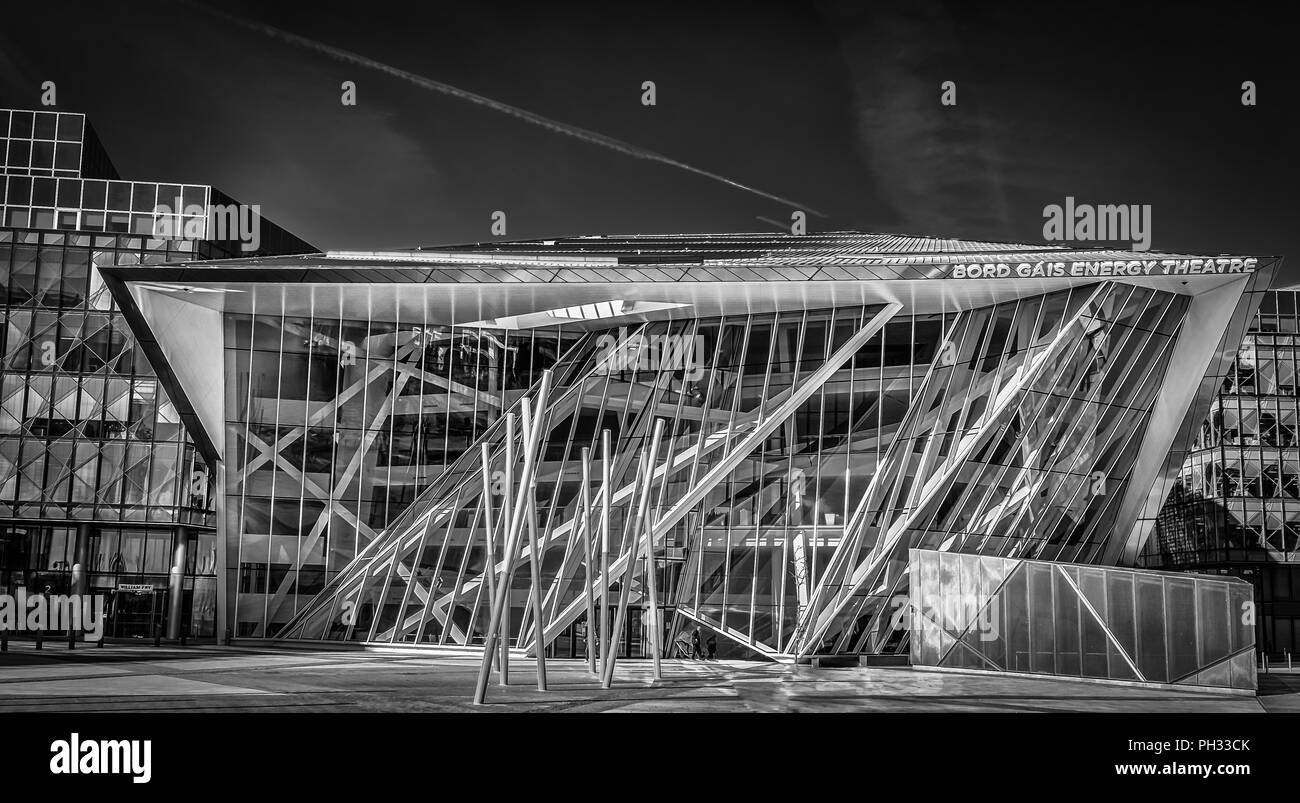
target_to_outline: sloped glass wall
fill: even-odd
[[[908,608],[911,636],[911,661],[914,666],[998,672],[1008,672],[1254,691],[1256,685],[1252,587],[1234,578],[1079,565],[913,549],[908,553],[911,578]]]

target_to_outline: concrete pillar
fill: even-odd
[[[169,603],[167,621],[167,638],[172,640],[181,638],[184,589],[183,583],[186,564],[186,552],[189,528],[184,526],[178,526],[176,530],[176,544],[174,554],[174,561],[170,571],[169,582]]]

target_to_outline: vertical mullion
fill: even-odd
[[[696,449],[688,481],[688,487],[692,487],[696,483],[706,441],[710,430],[708,425],[715,384],[711,373],[716,370],[721,347],[721,333],[726,317],[718,317],[718,334],[715,338],[715,346],[709,363],[710,375],[700,409],[701,425],[697,434]],[[703,559],[709,537],[706,522],[707,497],[701,501],[701,512],[697,518],[700,536],[698,541],[701,545],[701,559],[698,579],[702,584]],[[725,622],[726,605],[730,558],[730,528],[728,528],[723,562],[722,615],[718,617],[720,625]],[[698,613],[702,599],[698,590],[696,600],[696,609]],[[697,323],[697,334],[701,327]],[[729,420],[727,427],[732,426]],[[718,448],[726,449],[725,445]]]
[[[279,333],[279,346],[277,356],[277,374],[275,380],[274,398],[275,410],[274,423],[272,428],[270,464],[272,475],[269,503],[269,520],[266,565],[266,591],[263,595],[262,633],[269,636],[270,622],[269,606],[272,593],[272,586],[270,573],[273,538],[277,532],[275,509],[280,476],[282,471],[278,464],[280,455],[279,449],[280,409],[283,403],[281,387],[284,366],[285,328],[285,300],[286,286],[280,286]]]
[[[257,312],[257,293],[252,293],[249,318],[248,353],[248,381],[243,426],[243,441],[244,459],[240,470],[243,475],[240,487],[239,521],[237,526],[235,594],[235,602],[232,613],[234,619],[232,632],[238,636],[242,572],[246,530],[245,523],[247,519],[246,512],[248,486],[252,478],[248,469],[252,449],[250,437],[250,424],[252,416],[253,398],[253,365]],[[108,402],[109,380],[106,375],[105,384],[105,416]],[[227,537],[224,531],[221,537]]]
[[[389,509],[393,491],[393,448],[395,440],[396,418],[401,391],[410,379],[409,374],[404,376],[401,370],[403,362],[400,357],[402,346],[401,298],[395,295],[393,300],[394,308],[394,320],[393,366],[391,377],[392,388],[388,401],[389,409],[387,418],[388,440],[387,448],[382,450],[386,454],[385,465],[376,467],[378,473],[382,471],[384,479],[383,512],[381,533],[392,519]],[[418,339],[424,335],[412,336],[412,351]],[[377,434],[375,440],[379,441],[382,436]],[[364,454],[363,467],[358,471],[364,471]]]
[[[367,286],[367,299],[365,325],[363,337],[364,355],[361,360],[359,373],[362,384],[361,392],[357,394],[360,398],[360,425],[366,426],[366,415],[371,381],[369,373],[371,365],[372,315],[374,304],[373,286]],[[360,467],[356,473],[357,490],[356,495],[356,523],[352,528],[354,536],[352,554],[354,558],[361,552],[361,534],[360,529],[362,522],[364,484],[364,474]],[[364,463],[364,429],[361,429],[358,443],[359,454],[352,458]],[[364,580],[359,594],[365,594]],[[342,494],[346,488],[345,483],[338,491]]]

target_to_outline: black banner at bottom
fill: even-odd
[[[1300,719],[1293,715],[1059,714],[1031,715],[945,714],[722,715],[304,714],[267,713],[254,715],[10,713],[0,719],[0,749],[8,788],[36,785],[50,793],[75,788],[112,794],[198,789],[212,794],[283,790],[338,796],[354,784],[389,794],[407,789],[451,792],[495,777],[500,793],[603,794],[642,796],[649,794],[720,796],[746,791],[772,794],[783,788],[819,795],[871,790],[997,792],[1133,787],[1212,790],[1231,793],[1292,782],[1298,773],[1293,751]]]

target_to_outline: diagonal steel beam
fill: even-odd
[[[818,605],[834,577],[828,570],[819,581],[817,590],[802,622],[797,626],[794,639],[799,657],[805,655],[822,636],[842,610],[875,573],[918,517],[928,510],[927,502],[947,488],[964,463],[998,428],[980,426],[962,437],[945,459],[939,471],[923,481],[918,475],[913,483],[924,489],[918,498],[926,501],[917,504],[906,514],[892,523],[873,547],[866,561],[854,567],[844,566],[842,557],[835,575],[846,574],[848,582],[823,606]],[[1001,387],[982,417],[983,422],[996,421],[1007,408],[1020,400],[1026,390],[1034,385],[1056,356],[1075,340],[1076,324],[1091,316],[1094,304],[1104,285],[1099,285],[1072,318],[1063,324],[1048,345],[1029,363],[1020,367],[1011,381]],[[868,525],[865,503],[880,482],[898,483],[900,477],[887,477],[880,472],[873,479],[854,515],[854,537],[842,540],[832,563],[840,556],[840,550],[857,550]],[[891,451],[911,447],[903,441],[897,441]]]
[[[728,475],[779,426],[818,390],[904,307],[900,302],[890,302],[828,358],[822,365],[793,387],[787,398],[780,404],[770,408],[760,407],[758,416],[745,436],[734,443],[728,452],[684,493],[663,516],[658,518],[650,535],[652,548],[658,544],[671,529],[723,479]],[[585,601],[578,597],[544,628],[543,644],[547,644],[583,612]],[[609,568],[612,576],[624,570],[630,553],[625,552]]]

